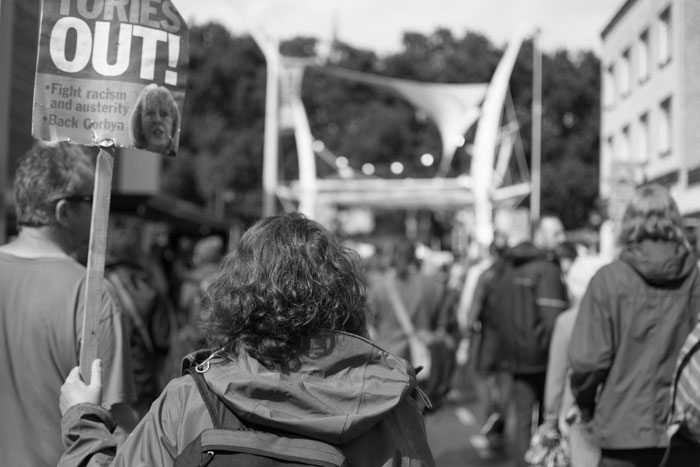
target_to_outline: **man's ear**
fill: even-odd
[[[538,242],[542,237],[542,230],[540,227],[533,232],[533,237],[532,235],[533,242]]]
[[[60,226],[66,227],[70,221],[71,217],[73,214],[71,207],[68,201],[64,200],[60,200],[56,202],[54,215],[57,222]]]

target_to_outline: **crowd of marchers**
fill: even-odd
[[[591,247],[567,242],[564,226],[555,215],[542,215],[526,236],[498,230],[488,251],[431,268],[411,238],[389,243],[372,258],[361,258],[332,231],[296,212],[260,219],[229,249],[218,236],[196,242],[188,266],[177,268],[177,284],[157,264],[138,255],[139,226],[126,221],[111,222],[103,296],[97,328],[98,359],[93,362],[91,381],[83,381],[78,370],[86,284],[85,251],[89,236],[94,180],[93,160],[71,143],[36,143],[18,162],[13,185],[18,234],[0,249],[0,347],[7,372],[0,382],[7,422],[0,431],[0,450],[9,465],[54,466],[162,466],[238,462],[242,465],[341,465],[362,466],[435,465],[423,419],[443,404],[455,403],[468,387],[475,388],[483,419],[480,434],[464,441],[478,449],[507,451],[518,465],[583,466],[698,466],[700,447],[685,431],[670,432],[679,359],[699,319],[700,281],[694,238],[688,238],[676,204],[666,188],[655,185],[640,187],[624,212],[615,257],[603,258]]]
[[[508,440],[517,465],[626,467],[631,466],[697,466],[700,461],[700,447],[694,437],[668,431],[674,420],[674,386],[679,376],[678,363],[682,348],[698,321],[700,310],[700,281],[694,236],[687,235],[683,219],[669,191],[659,185],[640,186],[625,211],[619,227],[616,255],[609,259],[566,243],[561,223],[555,217],[545,216],[535,225],[532,240],[509,247],[502,234],[497,234],[489,257],[474,269],[464,327],[472,337],[472,359],[474,371],[487,416],[478,442],[491,449],[501,448]]]

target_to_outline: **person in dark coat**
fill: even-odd
[[[667,190],[658,184],[639,188],[623,215],[619,238],[621,249],[619,259],[600,269],[592,279],[582,301],[573,331],[568,354],[572,370],[571,383],[574,396],[584,422],[589,422],[594,439],[603,450],[599,466],[658,466],[669,441],[666,432],[666,423],[670,409],[670,393],[675,365],[681,346],[697,321],[700,304],[700,283],[696,255],[690,251],[683,232],[683,222],[676,204]],[[698,447],[677,440],[669,465],[676,467],[699,465],[700,453]]]
[[[503,256],[508,246],[506,236],[496,231],[494,240],[489,249],[491,265],[478,275],[467,320],[467,334],[469,342],[469,352],[471,367],[474,373],[474,382],[478,392],[481,404],[485,407],[485,419],[479,434],[472,437],[471,442],[475,447],[492,449],[502,447],[505,440],[505,424],[508,402],[510,398],[510,380],[501,367],[499,351],[499,323],[481,317],[489,315],[488,308],[491,304],[489,298],[496,272],[502,267]]]
[[[561,270],[554,251],[566,239],[562,222],[556,217],[549,215],[542,217],[534,228],[533,241],[524,241],[507,250],[499,271],[495,271],[492,283],[491,306],[483,313],[482,320],[484,327],[492,326],[498,330],[500,362],[502,366],[512,377],[512,398],[515,409],[515,427],[513,451],[517,466],[526,466],[524,456],[529,447],[534,425],[542,421],[545,384],[549,344],[556,319],[568,306],[567,292],[562,280]]]

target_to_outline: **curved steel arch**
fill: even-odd
[[[313,218],[319,194],[327,201],[340,198],[347,200],[352,189],[343,189],[343,181],[337,179],[331,184],[317,180],[313,147],[313,140],[304,106],[300,96],[301,79],[307,66],[318,64],[315,60],[284,57],[280,55],[277,41],[256,34],[255,39],[265,55],[268,66],[268,92],[266,100],[265,153],[263,184],[266,196],[277,196],[288,201],[297,201],[299,210]],[[531,190],[529,182],[494,191],[494,169],[501,119],[508,90],[508,84],[513,67],[524,38],[520,31],[510,42],[487,88],[481,105],[473,151],[473,159],[470,188],[460,187],[457,191],[470,190],[470,194],[455,194],[455,187],[450,184],[450,203],[456,198],[474,206],[476,238],[482,246],[490,243],[493,233],[493,204],[505,202],[512,198],[521,198]],[[292,125],[296,138],[300,177],[293,187],[281,187],[277,178],[280,99],[292,118]],[[419,83],[346,71],[346,77],[385,87],[391,87],[415,106],[419,106],[422,102],[410,92],[430,83]],[[430,115],[439,127],[454,131],[455,122],[439,121],[435,109],[431,109]],[[396,186],[398,191],[397,200],[401,195],[401,184],[394,181],[384,180],[387,185]],[[440,187],[418,182],[415,186],[433,186],[436,190],[436,195],[440,195]],[[469,92],[461,94],[474,100],[476,87]],[[462,123],[472,125],[471,118],[465,117]],[[268,201],[265,215],[271,214]],[[364,201],[372,200],[372,196],[363,196]],[[371,187],[377,182],[360,185]],[[452,87],[449,91],[454,94],[457,88]],[[444,145],[446,132],[442,131]],[[349,182],[357,186],[357,180]]]

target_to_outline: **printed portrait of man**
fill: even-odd
[[[133,147],[167,155],[173,155],[176,148],[177,136],[180,126],[180,114],[175,100],[169,90],[156,84],[149,84],[139,93],[130,121],[130,132],[131,140]]]

